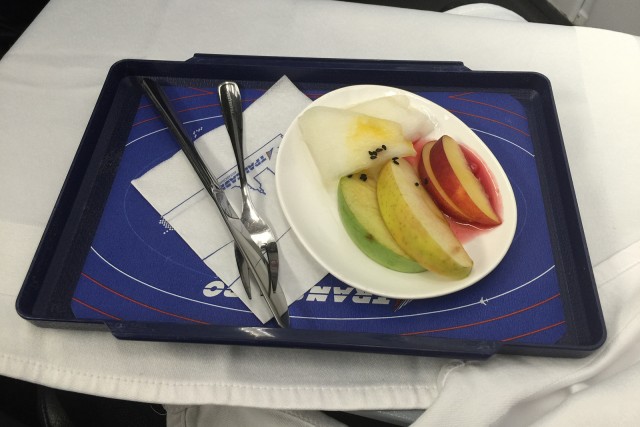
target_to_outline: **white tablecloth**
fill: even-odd
[[[640,181],[637,121],[640,116],[640,43],[637,37],[601,30],[488,20],[403,9],[318,0],[117,1],[97,2],[52,0],[0,63],[0,374],[64,389],[124,399],[176,404],[221,404],[294,409],[425,409],[436,424],[449,412],[463,425],[510,421],[515,414],[534,420],[562,401],[568,404],[554,410],[594,407],[593,396],[572,384],[605,381],[612,395],[639,395],[638,353],[629,338],[640,336],[638,287],[640,280],[640,193],[636,187]],[[551,361],[544,359],[498,356],[486,362],[465,364],[445,359],[268,348],[116,341],[109,333],[41,329],[20,318],[14,310],[15,300],[110,66],[122,58],[185,60],[195,52],[262,55],[462,61],[473,70],[538,71],[551,80],[589,249],[598,280],[610,333],[606,346],[588,359]],[[495,372],[509,373],[514,383],[527,383],[508,395],[495,388],[509,379]],[[464,389],[477,391],[480,397],[453,404]],[[482,396],[483,385],[493,377],[496,383]],[[474,418],[461,416],[463,406]],[[528,381],[535,370],[539,381]]]

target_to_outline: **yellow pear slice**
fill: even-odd
[[[451,230],[447,221],[428,194],[419,183],[419,178],[410,164],[405,159],[397,159],[385,165],[378,176],[377,195],[381,215],[390,233],[401,248],[420,265],[433,272],[455,279],[460,279],[469,275],[473,266],[472,260]]]

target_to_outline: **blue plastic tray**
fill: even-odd
[[[187,62],[126,60],[116,63],[109,73],[53,213],[17,301],[19,315],[43,327],[108,328],[117,338],[301,347],[473,358],[482,358],[498,353],[577,357],[586,355],[603,344],[606,333],[569,173],[550,85],[546,77],[532,72],[472,72],[459,63],[197,55]],[[329,275],[291,306],[292,329],[261,325],[132,187],[129,182],[179,150],[135,82],[139,76],[154,77],[164,84],[189,131],[197,136],[222,124],[215,89],[220,81],[233,79],[241,84],[245,108],[284,74],[311,98],[340,87],[355,84],[380,84],[409,90],[435,102],[454,113],[478,134],[498,158],[514,186],[518,207],[518,226],[513,244],[501,265],[481,282],[464,291],[431,300],[415,301],[396,313],[393,301],[356,291]]]

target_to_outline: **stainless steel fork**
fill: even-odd
[[[268,262],[270,276],[271,292],[275,292],[277,288],[279,260],[276,238],[270,227],[258,214],[250,198],[244,163],[243,128],[241,97],[238,85],[234,82],[227,81],[218,86],[218,90],[224,122],[232,144],[237,164],[242,197],[241,221],[251,235],[256,245],[261,249]],[[250,288],[247,292],[250,299],[251,297]],[[238,269],[245,267],[239,264]]]

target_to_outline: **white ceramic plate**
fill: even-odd
[[[276,162],[276,186],[283,211],[297,237],[315,259],[333,275],[352,287],[377,295],[400,299],[420,299],[446,295],[469,287],[490,273],[500,262],[506,253],[514,237],[517,219],[516,203],[511,185],[501,166],[491,152],[476,134],[455,116],[436,104],[412,93],[385,86],[361,85],[347,87],[325,94],[311,104],[344,108],[375,98],[397,94],[403,94],[410,98],[411,105],[425,113],[437,125],[428,138],[435,139],[446,134],[463,143],[474,151],[490,169],[495,179],[502,202],[502,224],[463,245],[475,263],[470,276],[461,280],[452,280],[429,272],[417,273],[401,273],[386,268],[374,262],[360,251],[347,234],[340,220],[337,203],[337,181],[328,186],[324,184],[299,130],[297,119],[292,123],[282,140]]]

